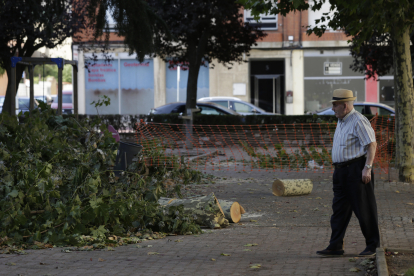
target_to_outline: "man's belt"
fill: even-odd
[[[363,159],[366,159],[366,156],[363,156],[350,160],[344,162],[336,163],[331,164],[334,165],[336,169],[346,167],[353,163],[357,162]]]

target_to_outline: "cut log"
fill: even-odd
[[[313,184],[311,180],[309,179],[278,179],[273,182],[272,190],[274,195],[279,196],[287,196],[306,195],[311,193],[313,188]]]
[[[240,221],[241,217],[241,207],[238,202],[234,202],[225,200],[221,200],[219,199],[218,201],[224,213],[225,218],[230,222],[236,223]]]
[[[210,195],[185,199],[165,198],[161,197],[158,201],[159,204],[166,207],[167,209],[172,206],[176,206],[183,205],[184,209],[184,215],[194,215],[195,221],[198,224],[202,226],[206,226],[210,228],[219,228],[228,226],[229,224],[228,220],[225,218],[224,213],[217,199],[213,193],[209,194]]]
[[[245,209],[240,205],[240,213],[242,214],[246,213]]]

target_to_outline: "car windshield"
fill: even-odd
[[[226,108],[228,108],[228,101],[214,100],[213,102],[222,106]]]
[[[23,98],[19,98],[18,100],[19,108],[29,108],[30,100],[29,98],[25,99],[27,98],[21,99]]]
[[[200,114],[211,115],[224,115],[227,114],[222,111],[218,109],[212,107],[206,106],[201,106],[199,107],[201,110]]]
[[[329,109],[332,109],[332,107],[329,107],[316,111],[318,113],[325,111]]]
[[[62,103],[72,103],[72,95],[70,94],[63,94],[62,99]],[[57,98],[53,101],[56,103],[58,103],[58,96],[55,97]]]
[[[203,114],[207,114],[206,112],[208,112],[205,110],[209,110],[212,108],[216,110],[215,112],[217,112],[220,114],[226,114],[239,115],[238,113],[233,110],[227,108],[215,103],[201,104],[203,103],[197,103],[198,106],[202,108],[205,112],[200,112]],[[209,114],[213,114],[212,111],[208,111],[211,113],[207,113]]]

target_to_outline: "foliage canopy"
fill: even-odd
[[[172,36],[171,40],[168,33],[162,31],[157,33],[155,37],[155,52],[166,61],[171,62],[171,67],[175,64],[185,64],[189,66],[189,76],[187,86],[187,108],[195,108],[197,93],[197,83],[199,70],[203,63],[208,62],[211,66],[213,59],[230,68],[233,62],[244,62],[243,54],[248,55],[252,45],[265,36],[263,32],[252,26],[243,22],[243,14],[239,11],[243,8],[233,0],[215,0],[211,1],[207,0],[196,1],[186,0],[182,1],[170,0],[151,0],[147,2],[154,11],[167,25]],[[157,22],[157,29],[160,29]]]
[[[5,69],[9,78],[11,71],[11,57],[15,56],[24,57],[32,57],[35,51],[43,47],[52,48],[63,43],[68,37],[72,37],[76,38],[86,26],[86,9],[89,1],[65,0],[48,0],[36,1],[14,0],[2,0],[0,4],[0,67]],[[16,91],[10,92],[11,83],[9,82],[4,106],[3,107],[3,113],[8,112],[10,107],[8,103],[10,98],[10,93],[14,96]],[[17,65],[16,82],[20,82],[24,66]]]
[[[154,36],[157,32],[155,28],[156,25],[168,34],[168,28],[165,24],[153,11],[145,0],[90,0],[88,12],[90,22],[94,27],[94,36],[96,40],[103,36],[108,43],[110,24],[108,14],[114,19],[115,23],[114,29],[120,36],[124,37],[124,43],[128,46],[130,54],[136,53],[138,60],[142,62],[145,56],[154,52]]]

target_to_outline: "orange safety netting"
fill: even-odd
[[[142,145],[146,163],[150,166],[161,166],[174,167],[189,166],[194,169],[205,170],[251,170],[255,169],[266,170],[325,172],[332,172],[333,168],[331,157],[331,152],[336,123],[307,123],[260,125],[195,125],[188,127],[184,124],[145,123],[141,121],[137,126],[136,135],[137,143]],[[393,159],[394,120],[390,117],[380,117],[376,116],[370,121],[376,133],[377,145],[378,143],[374,165],[377,171],[387,174]]]

